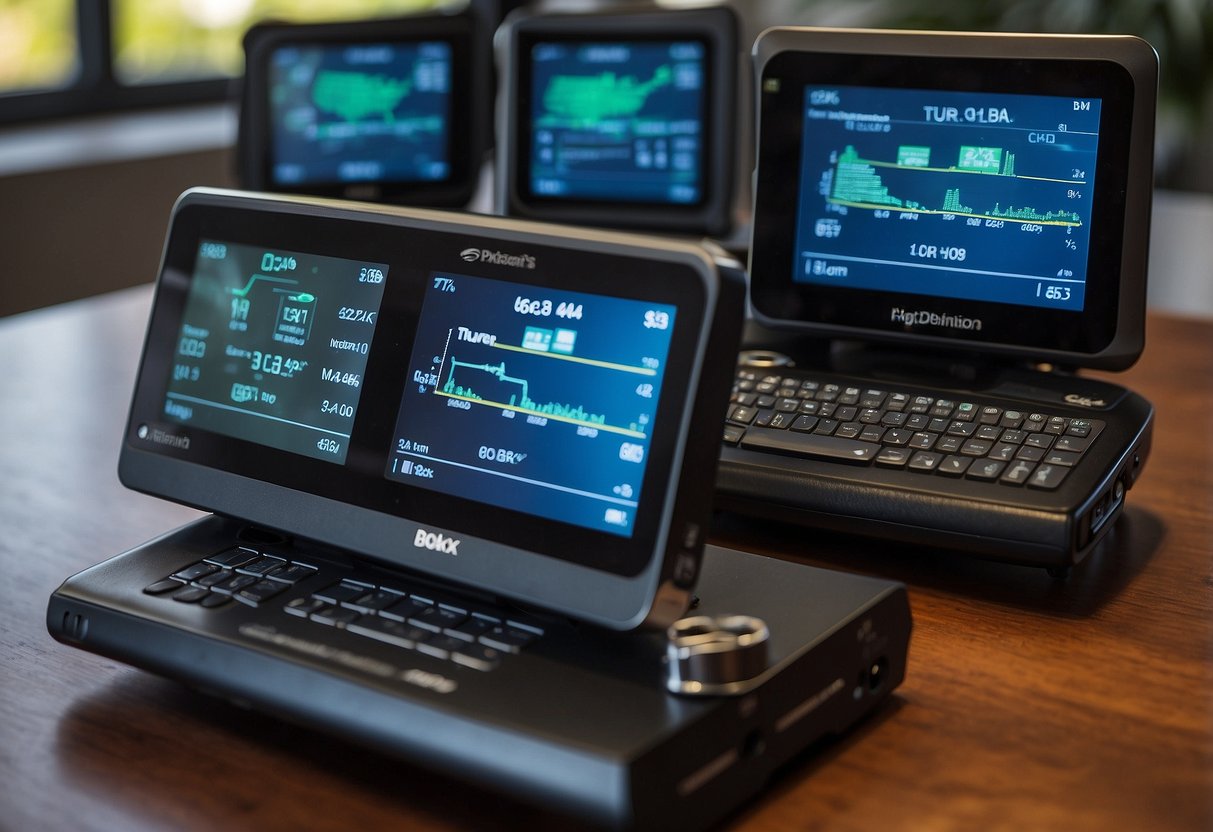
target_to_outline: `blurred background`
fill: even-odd
[[[0,317],[153,279],[169,209],[179,192],[193,185],[231,186],[234,180],[231,150],[236,134],[236,82],[243,70],[241,39],[249,25],[268,18],[302,22],[396,15],[444,6],[436,0],[0,0],[0,252]],[[1151,266],[1151,305],[1184,313],[1213,314],[1213,281],[1205,264],[1213,260],[1213,0],[735,0],[746,47],[766,26],[786,24],[997,31],[1136,34],[1150,41],[1161,58],[1161,82],[1156,160],[1157,186]],[[519,0],[473,0],[490,19],[500,20]],[[662,6],[712,5],[671,0]]]

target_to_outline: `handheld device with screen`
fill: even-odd
[[[471,10],[451,15],[429,15],[339,23],[305,24],[264,23],[251,28],[244,39],[246,62],[238,153],[239,178],[246,188],[417,205],[462,206],[470,200],[487,146],[487,39]]]
[[[720,235],[729,229],[733,189],[736,80],[736,20],[728,8],[697,10],[515,15],[498,31],[497,44],[502,71],[499,95],[498,208],[506,214],[576,223]]]
[[[781,351],[741,370],[721,471],[722,500],[748,510],[1063,569],[1082,558],[1109,529],[1148,452],[1152,411],[1147,401],[1121,387],[1072,374],[1078,368],[1124,369],[1143,349],[1157,58],[1147,43],[1133,37],[1000,35],[784,28],[767,31],[755,45],[759,121],[750,271],[755,344]],[[796,362],[796,369],[772,367],[770,359]]]
[[[617,629],[670,620],[684,608],[702,541],[708,502],[713,454],[696,447],[705,437],[694,426],[713,412],[703,404],[726,396],[730,344],[740,323],[740,277],[722,272],[703,249],[596,235],[557,233],[511,222],[431,214],[370,213],[343,206],[197,191],[181,199],[174,217],[120,467],[122,480],[134,488],[424,572]]]

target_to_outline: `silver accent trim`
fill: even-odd
[[[667,631],[667,690],[677,694],[699,696],[743,694],[757,686],[768,672],[767,645],[771,634],[765,622],[757,617],[745,615],[701,616],[687,617],[675,622]]]

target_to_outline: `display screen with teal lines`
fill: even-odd
[[[302,185],[314,183],[440,181],[450,176],[449,135],[452,48],[448,43],[436,41],[404,44],[357,44],[282,47],[273,54],[270,65],[270,108],[272,119],[273,178],[278,185]]]
[[[200,242],[162,409],[166,420],[261,445],[339,464],[345,461],[359,404],[369,351],[387,278],[388,265],[215,240]]]
[[[632,535],[660,399],[663,377],[677,311],[670,305],[543,288],[464,275],[435,274],[427,286],[386,473],[391,479],[524,513],[624,536]]]
[[[1074,310],[1083,309],[1093,208],[1101,105],[1098,99],[930,90],[808,85],[805,92],[794,280],[802,283]]]
[[[530,54],[531,89],[529,173],[522,177],[534,196],[547,198],[693,205],[703,199],[702,165],[706,98],[706,45],[697,41],[560,42],[535,43]]]

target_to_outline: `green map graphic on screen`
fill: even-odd
[[[655,70],[652,79],[641,83],[635,76],[618,77],[614,72],[606,72],[596,75],[558,75],[553,77],[543,96],[543,105],[551,117],[565,117],[588,123],[595,123],[605,118],[635,115],[644,105],[649,95],[672,81],[672,71],[669,65],[662,65]]]
[[[380,75],[346,71],[325,70],[318,73],[312,91],[312,99],[318,109],[335,114],[350,123],[375,114],[388,123],[393,120],[393,111],[400,102],[411,93],[412,79],[396,79]]]

